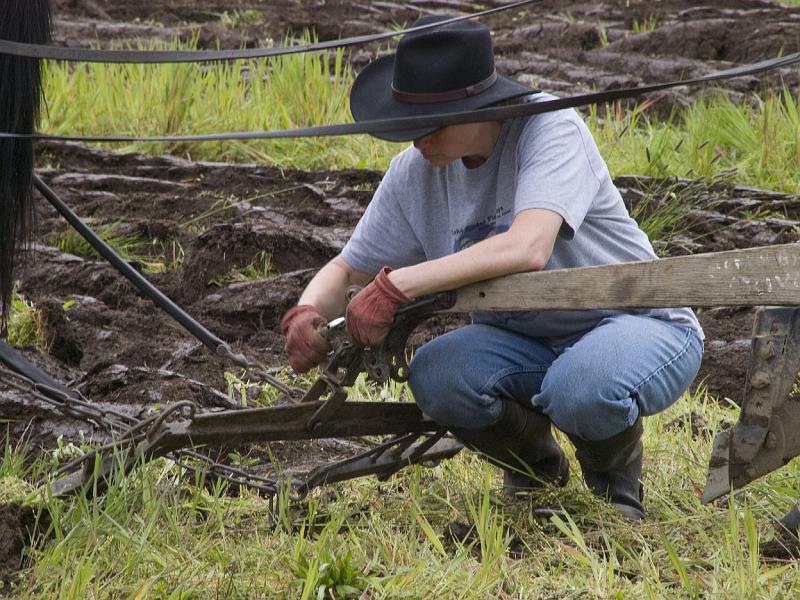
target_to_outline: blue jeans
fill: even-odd
[[[622,313],[605,318],[595,327],[565,347],[553,347],[545,341],[490,325],[472,324],[440,336],[418,349],[410,366],[409,386],[420,409],[441,425],[469,429],[481,429],[493,425],[499,417],[503,401],[515,401],[546,414],[558,429],[586,440],[605,440],[629,428],[640,415],[652,415],[669,407],[688,387],[698,372],[703,351],[703,342],[697,333],[688,328],[650,317]]]

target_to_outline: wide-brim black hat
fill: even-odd
[[[395,54],[377,59],[364,68],[354,82],[350,96],[351,113],[356,121],[422,116],[473,110],[532,93],[534,89],[496,73],[490,32],[486,26],[475,21],[465,20],[406,35],[399,43]],[[439,128],[432,128],[374,133],[375,137],[391,141],[408,141],[424,136]],[[438,16],[419,19],[413,26],[420,26],[451,18]]]

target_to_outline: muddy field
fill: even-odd
[[[380,173],[366,171],[300,172],[255,165],[196,163],[178,158],[117,154],[72,144],[42,143],[38,146],[39,175],[93,228],[115,225],[115,232],[148,241],[151,255],[137,266],[153,261],[170,263],[168,270],[147,276],[192,315],[236,350],[275,368],[286,364],[277,322],[316,270],[341,249],[380,180]],[[542,2],[523,10],[486,19],[494,31],[499,70],[531,85],[556,93],[569,94],[676,79],[800,50],[800,11],[757,0],[636,2],[625,0],[580,3]],[[68,230],[65,222],[43,201],[39,201],[37,244],[28,255],[19,290],[42,311],[48,350],[22,349],[28,359],[98,404],[140,417],[153,407],[188,399],[209,410],[228,405],[223,364],[105,263],[63,252],[51,245]],[[455,0],[410,0],[406,2],[288,1],[141,0],[55,0],[55,42],[72,46],[117,46],[149,40],[199,39],[199,46],[230,48],[278,43],[289,33],[313,29],[322,40],[386,30],[426,14],[475,10],[471,3]],[[655,243],[660,253],[674,255],[797,241],[800,222],[797,198],[734,185],[626,177],[617,182],[632,210],[646,198],[649,210],[658,210],[658,197],[675,191],[686,207],[677,236]],[[698,382],[718,395],[740,401],[753,314],[751,310],[699,309],[708,344]],[[59,436],[68,441],[105,436],[87,423],[55,414],[50,407],[23,393],[4,388],[0,396],[0,419],[7,423],[12,444],[25,443],[30,449],[53,448]],[[0,509],[0,580],[19,566],[23,532],[31,516],[10,505]],[[797,70],[786,70],[766,78],[748,77],[725,84],[735,98],[787,85],[796,91],[800,83]],[[278,449],[278,453],[300,470],[345,453],[334,442]],[[229,283],[225,276],[254,262],[265,250],[271,257],[269,278]],[[464,321],[464,317],[434,320],[412,338],[416,345]],[[657,106],[665,113],[705,92],[680,88],[663,96]],[[382,50],[377,46],[353,49],[347,56],[357,70]]]
[[[115,231],[150,241],[155,260],[164,247],[179,261],[165,272],[147,276],[172,298],[236,350],[276,368],[286,363],[277,324],[314,272],[341,249],[375,189],[381,174],[367,171],[300,172],[255,165],[196,164],[179,158],[116,154],[72,144],[43,143],[38,146],[39,175],[89,224],[98,229],[116,222]],[[613,0],[588,3],[543,2],[516,13],[496,15],[486,21],[494,29],[499,70],[554,93],[575,93],[699,75],[715,69],[800,50],[800,11],[757,0],[632,2]],[[29,255],[19,290],[43,311],[48,352],[24,349],[27,358],[94,401],[139,416],[155,405],[189,399],[208,409],[224,405],[224,365],[105,263],[62,252],[49,245],[66,231],[66,225],[44,201],[39,202],[37,245]],[[316,30],[321,40],[380,31],[430,13],[472,10],[470,3],[454,0],[358,3],[346,2],[267,2],[56,0],[56,43],[71,45],[115,45],[140,40],[188,39],[197,33],[201,46],[254,46],[282,39],[287,31]],[[674,255],[797,241],[800,219],[797,198],[728,184],[712,186],[695,182],[662,182],[630,177],[617,180],[630,207],[667,189],[678,193],[686,207],[681,233],[666,244],[655,240],[660,253]],[[718,395],[740,400],[752,321],[751,310],[717,309],[699,311],[708,339],[700,382]],[[85,423],[57,416],[45,405],[20,393],[3,391],[0,418],[8,422],[13,444],[24,437],[32,447],[53,447],[59,434],[68,440],[96,433]],[[785,84],[797,89],[798,71],[788,70],[763,79],[752,77],[731,82],[727,87],[738,96]],[[221,281],[234,269],[246,267],[265,250],[271,257],[271,278],[235,283]],[[464,320],[435,321],[413,338],[417,344]],[[704,92],[680,89],[663,98],[664,109]],[[376,54],[378,47],[355,49],[348,56],[358,69]]]

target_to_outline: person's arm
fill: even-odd
[[[517,214],[509,230],[486,239],[451,255],[389,272],[389,279],[399,291],[410,298],[458,288],[468,284],[513,273],[542,270],[548,262],[563,220],[560,215],[550,210],[531,208]]]
[[[353,285],[364,286],[368,284],[371,279],[370,275],[352,268],[341,256],[337,255],[320,270],[309,283],[301,295],[297,305],[313,305],[322,316],[329,320],[333,319],[344,314],[346,303],[345,295],[348,288]]]

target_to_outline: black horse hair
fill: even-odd
[[[0,140],[0,321],[5,332],[10,308],[14,284],[15,266],[21,250],[30,240],[34,226],[34,216],[31,181],[34,163],[33,141],[21,139]],[[40,61],[36,59],[6,55],[0,55],[0,131],[14,133],[33,133],[37,125],[42,103],[42,75]],[[49,0],[0,0],[0,39],[21,42],[42,44],[50,41],[50,13]]]

